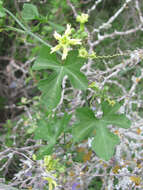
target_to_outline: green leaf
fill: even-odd
[[[5,11],[3,7],[3,3],[4,2],[0,1],[0,18],[6,16],[6,15]]]
[[[119,111],[120,105],[121,104],[117,103],[113,106],[112,106],[107,102],[103,102],[101,106],[102,106],[103,114],[103,118],[101,118],[105,121],[103,122],[107,124],[106,125],[110,124],[115,125],[122,128],[129,128],[131,124],[131,121],[123,114],[117,114],[118,109]]]
[[[68,75],[69,78],[71,83],[74,88],[82,90],[86,90],[88,86],[88,82],[85,75],[84,74],[80,72],[80,68],[82,67],[84,63],[84,59],[83,59],[79,57],[78,56],[78,52],[76,51],[71,51],[67,57],[67,59],[65,61],[64,65],[65,75]]]
[[[35,130],[34,132],[35,136],[33,137],[37,140],[40,139],[45,140],[49,140],[50,141],[51,140],[52,130],[51,132],[51,127],[48,122],[47,123],[44,119],[39,121],[38,122],[38,126]]]
[[[86,121],[90,119],[94,119],[95,117],[95,116],[92,110],[87,107],[82,107],[84,108],[77,108],[76,113],[76,115],[79,121]]]
[[[97,155],[105,160],[110,160],[114,154],[115,148],[115,146],[119,143],[119,139],[117,135],[115,135],[109,131],[107,127],[105,126],[104,125],[102,122],[98,122],[96,129],[96,136],[95,136],[93,141],[92,142],[92,147],[93,151],[95,151]]]
[[[38,122],[38,126],[35,130],[34,133],[34,137],[36,140],[41,139],[39,140],[44,140],[48,142],[48,145],[41,148],[40,149],[38,153],[39,157],[39,159],[43,156],[51,153],[53,148],[57,141],[59,137],[65,130],[66,129],[71,118],[71,115],[65,114],[61,119],[53,118],[50,120],[46,121],[45,118],[40,119]]]
[[[0,9],[0,17],[5,17],[6,15],[6,14],[3,8],[1,6]]]
[[[77,109],[76,114],[78,121],[73,127],[72,133],[74,141],[77,142],[86,139],[90,136],[94,136],[94,139],[92,143],[92,148],[96,153],[98,156],[105,160],[109,160],[114,154],[114,150],[116,145],[119,143],[119,137],[110,132],[107,126],[110,124],[120,127],[125,128],[129,128],[131,124],[131,122],[124,114],[120,114],[116,112],[120,109],[120,103],[116,103],[114,106],[110,106],[108,102],[104,102],[101,104],[103,112],[102,118],[98,119],[95,117],[93,112],[88,108],[83,108]]]
[[[37,160],[43,159],[44,156],[49,155],[51,154],[53,149],[53,145],[51,144],[52,145],[47,145],[40,147],[40,148],[36,155]]]
[[[32,68],[33,70],[37,70],[50,69],[57,70],[59,69],[61,65],[60,64],[60,60],[59,62],[56,56],[56,54],[51,54],[50,51],[51,53],[51,49],[49,47],[45,46],[43,46],[40,50],[39,55]]]
[[[63,32],[65,29],[66,28],[58,24],[56,24],[50,21],[48,21],[48,23],[51,27],[53,29],[57,31],[58,32]]]
[[[84,59],[78,57],[78,52],[76,51],[71,51],[67,57],[68,58],[64,61],[60,62],[56,56],[56,54],[51,54],[50,52],[50,48],[44,46],[41,50],[38,57],[33,66],[32,69],[35,70],[50,69],[54,71],[47,79],[40,82],[38,86],[40,90],[41,89],[43,93],[42,97],[44,104],[45,102],[47,106],[50,110],[51,109],[56,107],[60,101],[61,97],[61,87],[62,81],[64,76],[67,75],[73,87],[82,90],[86,90],[88,86],[88,82],[85,75],[81,72],[80,73],[80,69],[84,63]]]
[[[126,129],[130,127],[131,123],[131,121],[123,114],[118,115],[120,114],[112,114],[114,115],[109,115],[104,117],[103,120],[104,118],[104,123],[106,123],[106,125],[111,124],[122,128],[126,128]]]
[[[25,3],[23,7],[22,14],[23,19],[29,21],[27,20],[32,20],[38,18],[39,16],[39,14],[36,6],[32,4],[26,3]]]
[[[76,110],[76,115],[79,121],[78,122],[73,128],[72,132],[74,139],[75,142],[81,141],[89,137],[89,136],[93,131],[96,127],[95,123],[96,117],[95,119],[94,114],[89,108],[85,107],[84,108],[80,108]]]
[[[2,109],[6,103],[7,99],[4,97],[0,96],[0,109]]]
[[[101,105],[103,113],[103,115],[107,115],[105,116],[110,115],[111,115],[119,110],[120,106],[120,105],[121,104],[117,103],[113,106],[112,106],[106,101],[101,104]]]
[[[42,97],[42,101],[45,105],[45,101],[47,106],[49,109],[53,109],[51,108],[56,107],[59,102],[61,98],[61,85],[63,78],[63,73],[61,69],[61,73],[60,71],[59,75],[55,72],[50,75],[48,79],[42,80],[40,81],[38,85],[39,89],[43,92]]]

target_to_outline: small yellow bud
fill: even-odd
[[[84,48],[80,48],[79,51],[79,57],[88,58],[88,53],[86,49]]]
[[[107,99],[109,100],[107,100],[110,105],[113,106],[115,105],[115,101],[113,100]]]

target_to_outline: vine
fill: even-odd
[[[37,123],[38,127],[34,130],[35,139],[40,140],[47,141],[48,145],[43,146],[39,151],[36,159],[40,159],[44,156],[52,153],[53,149],[57,142],[60,136],[64,133],[64,144],[65,142],[65,133],[71,133],[73,143],[77,143],[89,138],[92,138],[91,148],[99,157],[105,160],[111,159],[114,154],[115,147],[119,142],[119,137],[111,132],[107,127],[108,125],[112,125],[124,128],[129,128],[131,124],[130,120],[125,115],[118,112],[120,108],[121,104],[109,99],[107,95],[95,85],[93,80],[93,84],[88,86],[88,80],[85,74],[79,70],[86,64],[86,59],[96,59],[111,58],[122,55],[127,55],[125,54],[119,54],[98,56],[95,52],[88,53],[85,46],[87,38],[87,34],[85,30],[85,23],[88,22],[88,14],[83,14],[76,16],[76,21],[80,23],[79,29],[77,31],[68,24],[63,36],[55,31],[54,37],[59,43],[54,47],[53,47],[38,36],[25,27],[23,23],[7,9],[3,8],[2,3],[0,8],[2,13],[1,16],[10,15],[22,29],[18,29],[13,27],[9,28],[18,32],[22,32],[31,36],[43,44],[34,63],[32,70],[39,71],[43,71],[48,69],[52,70],[48,76],[40,80],[37,85],[42,93],[40,100],[41,104],[47,109],[48,113],[51,113],[47,121],[47,118],[41,118],[37,119]],[[72,125],[71,130],[68,130],[69,123],[72,116],[65,113],[62,118],[58,118],[54,112],[61,100],[62,89],[61,86],[65,76],[67,76],[73,88],[86,92],[88,88],[94,89],[96,95],[91,98],[90,104],[91,105],[76,109],[76,122]],[[22,14],[23,20],[30,21],[34,19],[43,19],[45,18],[40,16],[37,9],[34,5],[26,3],[23,8]],[[102,116],[98,117],[96,110],[92,111],[91,108],[94,104],[94,100],[96,96],[101,98],[101,103],[98,105],[102,112]],[[62,49],[62,53],[58,51]],[[56,53],[62,57],[61,59]]]

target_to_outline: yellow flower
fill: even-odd
[[[70,46],[73,45],[80,45],[81,43],[81,39],[72,39],[70,35],[71,35],[72,31],[71,26],[70,24],[67,24],[67,28],[64,34],[62,35],[58,34],[55,30],[54,35],[55,39],[58,41],[58,45],[54,46],[56,47],[51,48],[51,53],[58,51],[60,49],[64,50],[63,51],[62,58],[62,60],[66,59],[66,58],[68,54],[69,49],[70,51]]]
[[[116,102],[113,100],[107,99],[108,103],[113,107],[114,106]]]
[[[87,21],[88,23],[88,19],[89,15],[87,14],[82,13],[82,14],[77,16],[76,19],[76,21],[81,23],[82,24],[86,23]]]
[[[53,161],[52,156],[48,155],[50,156],[45,156],[44,159],[44,165],[46,168],[46,170],[47,172],[55,169],[55,164],[56,160],[54,160]]]
[[[53,190],[53,186],[56,187],[57,185],[56,181],[49,177],[44,177],[43,179],[47,181],[48,181],[49,189],[49,190]]]

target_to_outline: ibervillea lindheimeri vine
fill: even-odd
[[[10,28],[14,30],[29,35],[42,43],[42,44],[32,68],[34,72],[41,72],[40,77],[41,78],[38,82],[37,86],[41,92],[40,103],[46,111],[46,114],[37,118],[37,126],[34,131],[34,135],[35,139],[48,142],[39,150],[37,158],[42,158],[46,155],[51,154],[55,145],[60,146],[59,139],[68,132],[71,136],[72,144],[81,142],[86,139],[92,139],[91,148],[96,154],[96,155],[105,160],[111,159],[114,154],[116,145],[119,144],[120,140],[118,136],[110,131],[108,127],[110,125],[123,128],[129,128],[131,124],[130,120],[126,116],[125,114],[120,114],[121,103],[110,99],[104,90],[101,89],[96,86],[96,81],[89,82],[87,76],[80,70],[86,64],[88,60],[93,60],[105,58],[111,58],[116,56],[120,56],[120,54],[101,56],[96,55],[96,51],[89,52],[86,42],[88,36],[85,29],[85,24],[89,19],[87,14],[81,14],[76,17],[76,20],[79,24],[79,29],[75,29],[68,23],[65,30],[62,34],[56,31],[54,33],[54,37],[57,43],[56,47],[53,47],[30,30],[16,17],[8,10],[2,7],[2,4],[0,8],[2,12],[1,16],[10,15],[21,28],[19,29],[12,27]],[[72,115],[68,114],[65,108],[63,116],[59,118],[56,114],[56,109],[61,101],[65,97],[62,94],[62,83],[65,76],[67,77],[71,86],[75,89],[81,90],[86,100],[86,105],[83,107],[77,108],[75,112],[76,118],[75,123],[69,126]],[[46,17],[42,16],[34,5],[26,3],[23,8],[22,15],[22,19],[28,23],[32,20],[36,19],[40,22],[46,21]],[[88,89],[91,88],[95,93],[89,102],[86,97]],[[94,104],[94,100],[96,97],[100,99],[100,103],[98,105],[98,109],[93,110],[91,109]],[[97,117],[97,112],[100,108],[101,114]]]

